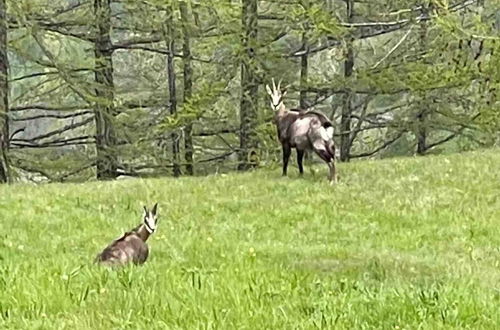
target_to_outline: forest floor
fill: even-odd
[[[498,328],[500,320],[500,153],[498,149],[452,155],[351,162],[338,165],[342,183],[331,187],[326,180],[326,166],[316,166],[316,175],[307,169],[304,178],[298,178],[296,166],[290,168],[288,178],[281,178],[279,169],[192,178],[141,179],[76,184],[16,185],[0,187],[0,329],[230,329],[375,329]],[[142,266],[112,271],[92,264],[95,255],[111,241],[141,221],[143,204],[150,206],[158,200],[160,218],[157,232],[148,240],[151,250],[150,259]]]

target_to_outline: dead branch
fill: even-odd
[[[40,135],[30,139],[13,139],[12,142],[35,142],[42,139],[63,133],[67,131],[72,130],[76,128],[84,126],[89,123],[93,121],[94,119],[95,118],[91,117],[79,122],[70,124],[58,129],[45,134]]]
[[[236,128],[233,128],[229,129],[224,129],[217,131],[202,131],[197,133],[193,133],[193,136],[201,137],[206,136],[215,136],[221,134],[226,134],[235,133],[239,131],[240,130]]]
[[[56,75],[60,73],[57,71],[50,71],[48,72],[39,72],[17,77],[10,79],[9,82],[14,82],[43,76],[52,75]],[[91,71],[94,69],[90,68],[77,68],[79,69],[68,70],[68,72],[84,72]]]
[[[359,154],[351,155],[348,156],[351,158],[355,158],[368,157],[373,155],[384,149],[398,140],[405,132],[406,131],[401,131],[393,138],[387,141],[372,151]]]
[[[10,143],[13,149],[34,148],[44,148],[57,147],[77,145],[82,145],[91,144],[95,143],[95,139],[90,136],[81,136],[83,137],[78,137],[66,139],[61,139],[40,143],[32,142],[20,139],[15,139],[15,141]]]
[[[64,180],[71,176],[75,175],[90,168],[95,167],[96,163],[94,162],[91,163],[84,166],[69,172],[56,178],[55,181],[60,182],[64,182]]]

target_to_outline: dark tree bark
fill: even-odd
[[[307,90],[309,62],[309,47],[307,35],[307,31],[309,31],[310,27],[306,17],[303,26],[302,42],[302,46],[304,53],[301,57],[300,82],[299,107],[301,109],[307,109],[309,105],[307,99]],[[310,153],[306,150],[301,156],[297,155],[298,159],[301,159],[299,162],[302,163],[301,157],[307,161],[311,160],[310,159]],[[309,1],[301,0],[301,4],[307,11],[310,7]]]
[[[258,23],[257,16],[257,0],[243,0],[242,9],[242,19],[243,31],[242,42],[244,49],[241,66],[241,89],[240,112],[240,146],[239,159],[240,163],[238,167],[239,170],[246,170],[257,165],[257,152],[258,142],[256,134],[258,99],[258,85],[257,68],[255,48],[257,44],[257,27]]]
[[[306,109],[308,105],[307,104],[307,94],[306,87],[308,79],[308,47],[307,43],[306,32],[304,32],[302,38],[303,48],[305,52],[301,57],[301,61],[300,82],[300,90],[299,103],[300,109]]]
[[[418,124],[417,135],[417,154],[420,155],[424,155],[427,149],[427,139],[426,118],[426,112],[427,111],[423,110],[417,115],[417,121],[418,119],[417,126]]]
[[[417,116],[417,130],[416,134],[417,138],[417,155],[424,155],[428,148],[427,143],[427,134],[428,136],[427,127],[427,121],[428,111],[425,99],[425,95],[423,95],[421,105],[422,103],[422,108]],[[423,54],[426,50],[427,26],[427,22],[423,21],[420,25],[420,50]]]
[[[310,28],[308,18],[304,16],[304,21],[302,25],[303,30],[302,37],[302,49],[304,53],[301,57],[300,80],[299,109],[305,109],[308,107],[307,100],[307,93],[306,89],[308,80],[308,66],[309,48],[308,44],[307,33]],[[310,9],[310,4],[308,0],[300,0],[300,4],[306,11]]]
[[[191,20],[187,5],[183,0],[180,4],[180,8],[182,24],[183,40],[183,71],[184,79],[183,102],[185,103],[192,97],[192,83],[193,77],[191,48],[190,44],[191,26]],[[194,175],[193,162],[193,156],[194,152],[192,136],[192,124],[188,123],[185,128],[184,132],[185,146],[185,153],[186,171],[188,175]]]
[[[96,86],[95,91],[97,99],[94,110],[95,114],[96,134],[96,146],[97,158],[96,162],[97,174],[97,179],[101,180],[114,179],[117,175],[117,161],[116,138],[114,124],[114,85],[113,74],[112,47],[110,36],[111,24],[111,0],[94,0],[94,8],[96,20],[95,59],[95,76]]]
[[[343,105],[341,117],[341,126],[340,160],[344,162],[348,162],[350,158],[350,152],[352,143],[351,140],[351,126],[352,104],[353,93],[349,87],[348,90],[344,95]],[[344,62],[344,75],[347,82],[352,75],[354,64],[354,59],[353,40],[351,37],[347,42],[347,51],[346,58]],[[347,22],[352,24],[354,15],[354,0],[346,0],[347,14]]]
[[[9,146],[8,96],[9,91],[8,80],[8,69],[7,44],[7,32],[6,9],[6,4],[5,0],[0,0],[0,183],[5,183],[9,181],[9,170],[7,154]]]
[[[175,116],[177,112],[177,107],[176,78],[174,62],[175,44],[175,38],[173,24],[173,9],[171,4],[167,8],[166,32],[167,52],[168,50],[167,59],[167,73],[168,79],[169,101],[169,109],[170,115]],[[173,173],[174,177],[177,177],[181,175],[179,156],[180,151],[179,134],[175,130],[171,133],[172,143]]]
[[[303,47],[305,51],[304,55],[301,56],[301,62],[300,81],[301,89],[299,97],[299,105],[300,109],[308,109],[307,96],[307,92],[306,90],[308,78],[308,50],[309,48],[307,42],[306,33],[304,32],[302,41],[303,43]],[[303,156],[306,161],[310,161],[310,153],[306,150],[303,155]]]

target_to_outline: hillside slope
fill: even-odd
[[[214,328],[237,329],[385,328],[496,328],[500,321],[498,306],[500,295],[500,150],[491,150],[457,155],[356,162],[339,166],[342,183],[331,188],[326,181],[326,167],[319,167],[315,177],[307,170],[304,178],[298,178],[296,168],[291,169],[289,178],[282,178],[277,170],[197,178],[132,180],[101,183],[0,186],[0,329],[60,328],[89,329],[131,328],[136,329]],[[160,220],[158,231],[150,240],[151,256],[145,266],[109,271],[91,264],[94,256],[113,239],[140,222],[142,204],[152,205],[156,200],[159,204]]]

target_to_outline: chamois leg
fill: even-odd
[[[283,170],[282,175],[285,176],[287,175],[287,169],[288,163],[291,153],[291,147],[287,144],[283,144]]]
[[[333,159],[331,161],[327,163],[329,168],[329,178],[330,184],[337,183],[338,179],[337,181],[336,168],[335,163]]]
[[[303,175],[303,159],[305,151],[297,149],[297,159],[299,171],[300,175]]]
[[[337,183],[338,181],[338,177],[336,172],[335,155],[335,146],[332,140],[329,144],[329,152],[331,156],[331,164],[330,171],[331,183]]]
[[[327,150],[321,149],[315,149],[314,151],[317,153],[320,158],[326,162],[329,168],[329,172],[328,179],[332,185],[336,180],[336,170],[334,160],[334,156],[331,155]]]

